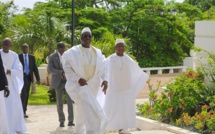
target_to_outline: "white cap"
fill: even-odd
[[[125,45],[124,39],[116,39],[115,44],[115,46],[120,43],[121,43]]]
[[[92,35],[92,33],[89,27],[85,27],[85,29],[84,27],[81,33],[82,34],[88,32]]]

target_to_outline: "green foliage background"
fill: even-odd
[[[114,52],[114,43],[116,38],[122,38],[126,39],[127,51],[129,54],[136,58],[141,67],[164,66],[170,66],[181,65],[183,58],[189,55],[190,48],[193,46],[194,36],[194,28],[196,20],[215,20],[215,5],[214,0],[207,1],[203,0],[198,0],[194,1],[190,0],[186,0],[182,3],[178,3],[173,1],[161,0],[95,0],[91,1],[85,0],[75,0],[75,44],[80,44],[80,31],[86,26],[91,28],[93,33],[93,40],[92,45],[102,49],[103,53],[108,56]],[[71,0],[50,0],[44,3],[42,2],[36,2],[33,9],[26,8],[22,9],[22,12],[17,12],[17,7],[13,3],[13,1],[5,3],[0,2],[0,40],[6,37],[12,38],[13,42],[13,50],[20,53],[20,46],[24,43],[28,43],[30,47],[30,53],[35,54],[39,65],[46,60],[44,59],[50,54],[54,52],[57,43],[61,41],[65,42],[69,47],[71,43]],[[166,11],[176,9],[178,14],[175,16]],[[160,15],[161,8],[164,9],[164,15]]]

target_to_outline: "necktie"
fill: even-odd
[[[27,54],[25,54],[25,60],[24,58],[25,62],[24,60],[25,64],[25,72],[27,76],[29,73],[29,69],[28,65]]]

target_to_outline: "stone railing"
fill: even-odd
[[[187,70],[187,66],[172,66],[170,67],[156,67],[142,68],[143,71],[150,75],[151,73],[151,71],[156,71],[157,69],[157,74],[163,74],[163,70],[169,70],[168,73],[175,73],[177,69],[177,72],[185,72]],[[47,70],[47,64],[43,64],[39,67],[38,68],[40,74],[41,82],[41,83],[47,85],[51,84],[50,83],[51,77],[48,73]]]
[[[187,66],[172,66],[168,67],[155,67],[147,68],[143,68],[141,69],[149,75],[151,74],[151,71],[157,71],[157,74],[163,74],[163,70],[169,70],[168,74],[169,73],[173,73],[177,71],[173,71],[176,70],[180,70],[178,72],[185,72],[187,70]]]

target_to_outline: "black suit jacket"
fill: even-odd
[[[40,81],[40,78],[38,69],[36,65],[35,57],[33,55],[29,54],[28,53],[29,64],[29,68],[30,74],[31,82],[33,82],[33,77],[34,79],[33,74],[34,72],[37,81]],[[23,73],[24,71],[24,60],[23,53],[19,54],[19,59],[23,66]]]
[[[5,87],[5,86],[9,85],[8,84],[5,72],[3,65],[2,58],[1,57],[1,53],[0,55],[0,91],[2,91]]]

